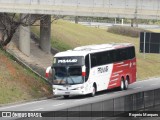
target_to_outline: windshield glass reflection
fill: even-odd
[[[71,67],[72,66],[68,67],[54,67],[55,71],[55,77],[53,81],[53,84],[61,84],[63,85],[68,84],[72,85],[71,84],[73,85],[74,84],[80,84],[84,82],[82,75],[82,70],[81,66],[77,66]]]

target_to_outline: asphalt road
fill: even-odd
[[[63,109],[80,105],[90,103],[96,102],[98,101],[110,99],[126,95],[134,93],[141,91],[145,91],[154,89],[159,88],[160,88],[160,78],[154,78],[146,80],[142,81],[139,81],[133,84],[129,85],[129,86],[128,90],[123,91],[113,90],[106,91],[97,93],[98,94],[94,97],[90,97],[86,95],[87,96],[73,96],[68,99],[65,99],[62,97],[48,99],[37,101],[30,102],[24,103],[8,106],[6,106],[0,107],[0,111],[54,111]]]

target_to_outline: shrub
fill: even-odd
[[[149,32],[149,31],[142,29],[134,27],[124,26],[113,26],[109,28],[108,29],[107,31],[112,33],[117,34],[128,36],[133,37],[139,37],[140,33],[141,32],[145,32],[143,31],[148,32]]]

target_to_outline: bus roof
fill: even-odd
[[[62,52],[57,53],[54,57],[58,57],[73,56],[85,56],[90,53],[94,53],[103,51],[107,51],[119,48],[123,48],[131,46],[133,46],[133,44],[129,43],[112,43],[110,44],[105,44],[91,45],[83,46],[74,48],[73,50],[69,50]]]

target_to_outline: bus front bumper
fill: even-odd
[[[82,90],[53,90],[53,94],[56,95],[85,95],[86,93]]]

